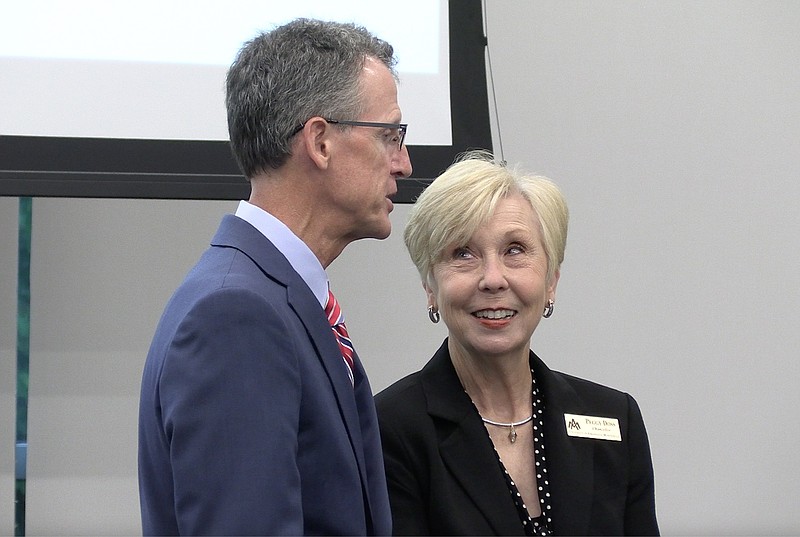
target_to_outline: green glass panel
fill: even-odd
[[[17,464],[15,485],[15,536],[25,536],[25,493],[26,485],[25,472],[27,445],[28,385],[29,377],[30,291],[30,268],[32,209],[32,198],[23,196],[19,203],[18,267],[17,298],[17,346],[16,435],[16,450]]]

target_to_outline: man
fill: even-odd
[[[252,185],[249,202],[241,202],[235,214],[225,216],[210,246],[166,305],[144,367],[140,406],[139,479],[144,534],[288,535],[293,534],[355,535],[391,533],[391,520],[372,393],[362,365],[332,328],[324,309],[332,306],[325,269],[352,240],[388,237],[391,227],[389,217],[397,178],[411,175],[397,95],[392,46],[353,25],[299,19],[247,42],[228,72],[226,101],[231,144],[238,163]]]

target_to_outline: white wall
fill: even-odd
[[[799,4],[794,2],[542,2],[489,0],[487,22],[505,160],[554,178],[565,190],[572,210],[570,236],[553,318],[539,325],[533,347],[553,367],[629,391],[639,400],[649,429],[655,463],[660,521],[665,535],[792,534],[800,533],[800,470],[795,453],[800,427],[793,414],[800,406],[798,351],[800,347],[800,247],[800,180],[800,135]],[[234,203],[35,199],[34,208],[28,508],[27,534],[131,534],[139,532],[135,460],[136,415],[139,375],[153,329],[168,296],[208,242],[222,213],[233,211]],[[446,333],[427,321],[424,296],[400,238],[409,206],[398,206],[393,214],[395,232],[389,240],[353,243],[328,271],[376,391],[424,364]],[[16,203],[0,199],[0,221],[15,223]],[[0,343],[4,372],[9,359],[7,327],[3,322]],[[2,255],[3,292],[9,261]],[[9,317],[4,292],[0,322]],[[0,379],[0,398],[9,390]]]
[[[208,243],[222,213],[233,211],[235,202],[34,199],[31,264],[31,328],[26,525],[26,535],[132,535],[141,533],[136,473],[138,400],[141,372],[149,341],[167,298]]]
[[[506,160],[552,177],[565,189],[572,211],[571,228],[554,317],[534,337],[534,347],[551,366],[627,390],[637,397],[649,428],[656,473],[661,529],[668,534],[797,534],[800,530],[800,464],[796,455],[800,426],[793,415],[800,407],[800,269],[800,180],[800,38],[800,3],[727,1],[488,2],[488,32]]]

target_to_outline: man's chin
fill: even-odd
[[[380,240],[383,240],[389,237],[391,233],[391,225],[389,225],[386,229],[385,231],[380,232],[373,235],[373,238]]]
[[[379,240],[383,240],[389,237],[391,233],[392,229],[392,225],[390,221],[387,216],[384,222],[377,224],[370,229],[362,238],[370,238]]]

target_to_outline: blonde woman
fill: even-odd
[[[654,496],[654,480],[647,434],[638,406],[631,395],[549,369],[530,349],[530,340],[540,322],[553,314],[567,234],[568,210],[560,190],[546,178],[520,174],[494,162],[486,153],[472,153],[450,167],[425,190],[412,209],[404,241],[422,278],[431,322],[443,321],[449,335],[424,368],[384,390],[376,397],[385,459],[395,535],[577,535],[658,535]]]

